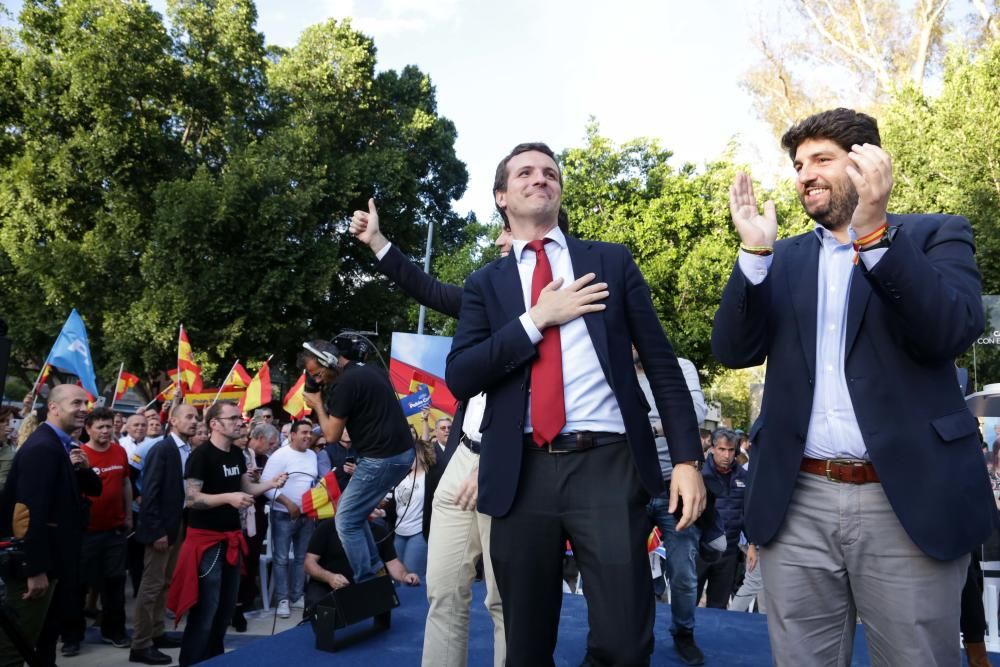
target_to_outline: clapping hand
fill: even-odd
[[[859,238],[869,234],[885,223],[888,200],[893,186],[892,163],[891,157],[880,147],[870,144],[854,145],[848,156],[854,164],[846,166],[846,171],[858,194],[858,203],[852,215],[850,224]]]

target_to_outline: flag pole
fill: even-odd
[[[214,405],[219,399],[219,397],[235,369],[240,360],[238,358],[231,368],[229,372],[220,386],[218,391],[210,405]]]
[[[180,353],[181,338],[183,334],[183,324],[180,324],[177,345],[177,367],[176,394],[178,399],[177,403],[183,403],[184,394],[183,393],[183,375],[181,367],[181,351]]]
[[[39,388],[40,390],[39,383],[45,371],[45,369],[48,365],[48,356],[44,364],[43,362],[37,378],[32,386],[31,392],[32,402],[32,410],[34,410],[36,404]]]
[[[116,381],[114,385],[113,395],[111,404],[110,409],[114,409],[118,393],[118,387],[120,383],[121,379],[121,375],[123,370],[124,362],[122,362],[120,367]]]

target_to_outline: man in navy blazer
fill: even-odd
[[[885,213],[893,179],[891,159],[881,148],[876,119],[841,108],[811,116],[792,127],[781,140],[796,166],[798,197],[817,227],[805,234],[778,241],[774,204],[768,201],[760,215],[748,174],[739,174],[731,191],[731,213],[742,243],[737,264],[725,288],[713,330],[713,353],[728,367],[749,367],[768,361],[761,414],[750,432],[754,455],[746,501],[746,534],[761,550],[771,644],[776,665],[849,664],[856,617],[860,612],[873,662],[884,664],[959,664],[959,603],[970,551],[985,540],[997,518],[973,418],[955,381],[954,361],[983,330],[984,318],[971,227],[965,218],[942,215],[895,215]]]
[[[479,510],[492,516],[491,554],[503,605],[508,665],[551,665],[559,621],[562,559],[566,538],[571,540],[585,583],[590,619],[587,661],[594,665],[647,665],[652,651],[653,596],[645,545],[649,524],[644,512],[649,495],[664,489],[645,398],[638,384],[632,358],[633,342],[650,381],[675,466],[671,491],[671,511],[684,498],[679,530],[690,524],[704,508],[705,492],[699,470],[703,457],[690,394],[677,361],[653,309],[649,289],[626,248],[619,245],[575,240],[559,230],[562,179],[552,151],[543,144],[521,144],[499,163],[494,186],[495,202],[514,238],[512,253],[472,274],[466,281],[458,324],[446,370],[447,385],[460,400],[486,391],[479,479]],[[544,360],[552,359],[560,371],[556,375]],[[545,403],[533,401],[542,396],[553,397]]]

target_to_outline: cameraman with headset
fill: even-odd
[[[387,493],[407,475],[415,457],[411,436],[397,396],[387,376],[363,362],[371,348],[366,340],[342,333],[332,343],[320,340],[304,343],[303,363],[306,371],[305,401],[312,410],[328,442],[339,442],[345,427],[349,429],[357,458],[355,474],[339,501],[336,519],[337,532],[357,583],[374,578],[383,567],[367,518]]]

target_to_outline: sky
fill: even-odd
[[[781,0],[714,0],[710,3],[675,0],[548,0],[544,2],[520,0],[257,0],[258,26],[268,43],[292,47],[306,27],[330,19],[350,18],[354,27],[375,39],[379,70],[399,69],[411,63],[430,76],[437,93],[438,113],[454,121],[458,132],[456,151],[471,175],[465,196],[454,207],[461,215],[473,209],[482,221],[493,213],[492,182],[496,164],[517,143],[542,140],[557,152],[583,145],[588,118],[595,117],[602,133],[619,144],[637,137],[652,137],[674,153],[674,166],[690,161],[698,165],[718,157],[733,138],[741,147],[736,158],[754,166],[754,175],[766,181],[791,173],[767,127],[756,118],[748,94],[739,86],[745,70],[757,57],[751,41],[764,13],[774,14]],[[154,8],[164,14],[167,0],[151,0]],[[4,4],[16,15],[21,2],[7,0]]]
[[[755,2],[721,0],[705,3],[674,0],[568,0],[483,2],[452,0],[316,0],[308,2],[258,0],[259,27],[270,43],[292,47],[305,27],[332,18],[350,18],[354,27],[373,37],[378,53],[377,69],[399,69],[412,63],[429,75],[436,89],[439,113],[455,122],[458,133],[456,152],[469,168],[468,192],[454,207],[461,214],[473,209],[482,221],[493,213],[492,182],[496,164],[516,143],[542,140],[557,152],[584,144],[586,123],[592,115],[598,121],[602,134],[619,143],[638,137],[653,137],[674,153],[676,167],[685,162],[703,163],[719,156],[733,137],[742,145],[738,158],[760,165],[761,178],[783,169],[774,136],[755,116],[749,96],[739,87],[744,71],[756,56],[751,43],[761,10]]]

